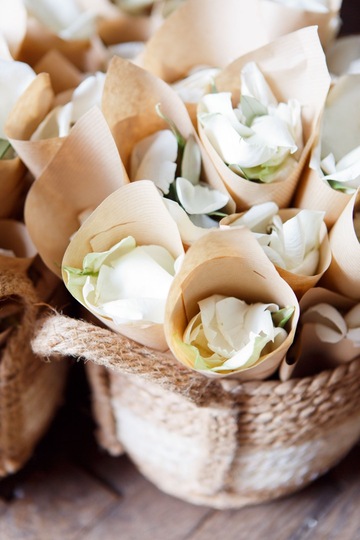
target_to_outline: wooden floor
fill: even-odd
[[[59,412],[49,432],[37,448],[32,460],[18,473],[0,482],[0,540],[7,540],[249,540],[356,540],[360,538],[360,446],[355,447],[347,457],[333,470],[297,494],[274,502],[233,511],[217,511],[209,508],[194,506],[164,494],[142,477],[126,457],[112,458],[98,448],[93,435],[94,427],[90,411],[89,392],[81,364],[75,364],[72,370],[65,403]]]

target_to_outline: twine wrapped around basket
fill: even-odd
[[[36,319],[39,314],[39,300],[32,281],[22,272],[0,270],[0,308],[10,303],[15,307],[20,318],[16,326],[8,329],[8,334],[1,344],[0,355],[0,477],[13,473],[20,469],[31,456],[36,445],[48,427],[62,399],[67,369],[66,363],[46,363],[35,356],[30,345]]]
[[[86,322],[52,314],[40,322],[31,346],[37,354],[47,357],[58,355],[79,357],[88,362],[97,376],[91,378],[95,404],[102,403],[102,417],[107,419],[105,444],[115,453],[114,440],[119,441],[132,460],[143,474],[163,491],[196,504],[203,504],[216,508],[235,508],[276,498],[296,491],[336,464],[351,448],[360,437],[360,360],[302,379],[296,379],[283,383],[273,380],[240,383],[234,380],[219,381],[207,378],[182,366],[167,353],[156,352],[110,331]],[[107,370],[106,378],[101,378],[101,370]]]

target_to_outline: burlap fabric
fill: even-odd
[[[112,332],[89,323],[56,315],[50,315],[39,323],[32,345],[37,354],[47,357],[58,355],[80,357],[90,364],[95,364],[98,380],[92,378],[94,401],[102,400],[107,437],[104,444],[115,454],[114,439],[121,444],[142,473],[162,490],[192,503],[203,504],[216,508],[235,508],[276,498],[298,490],[332,467],[350,450],[360,437],[360,359],[314,376],[282,383],[278,381],[246,382],[210,380],[199,374],[183,367],[169,355],[150,350]]]
[[[57,408],[62,401],[67,369],[66,363],[46,363],[34,355],[30,343],[37,317],[40,309],[37,295],[31,280],[23,273],[1,270],[0,275],[0,314],[10,306],[16,313],[16,323],[9,326],[0,347],[0,477],[13,473],[22,467],[32,454],[37,443],[47,429]]]

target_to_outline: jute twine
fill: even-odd
[[[107,432],[121,444],[143,474],[163,490],[190,502],[208,505],[217,508],[230,508],[272,499],[295,491],[325,472],[343,457],[360,438],[360,359],[313,376],[281,383],[275,380],[240,383],[234,380],[212,380],[183,367],[169,354],[150,350],[108,330],[85,322],[57,315],[51,315],[39,322],[32,344],[37,354],[47,357],[54,355],[73,356],[95,364],[99,373],[107,371],[107,378],[102,380],[102,387],[93,380],[94,401],[99,391],[103,401],[107,399],[107,419],[111,418]]]
[[[46,364],[34,355],[30,343],[39,309],[38,299],[32,283],[25,274],[1,270],[0,275],[0,307],[8,302],[19,306],[17,324],[11,328],[10,332],[0,351],[0,476],[4,476],[18,470],[30,457],[36,444],[47,428],[61,399],[65,381],[66,365],[62,364]]]

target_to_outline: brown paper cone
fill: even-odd
[[[336,163],[358,145],[360,135],[358,110],[360,105],[359,95],[360,87],[360,74],[343,75],[333,83],[328,94],[321,120],[321,125],[317,139],[312,150],[309,167],[304,170],[303,176],[299,183],[295,198],[295,205],[304,208],[322,210],[326,212],[325,219],[327,226],[331,228],[352,196],[332,188],[322,177],[320,160],[333,153]]]
[[[71,236],[80,226],[79,218],[82,212],[93,209],[111,193],[127,181],[123,171],[123,167],[114,142],[105,120],[98,108],[93,108],[78,121],[54,158],[42,174],[33,184],[27,196],[25,207],[25,221],[32,239],[45,264],[56,274],[60,276],[61,261]]]
[[[353,219],[355,210],[359,210],[360,204],[360,187],[357,191],[351,198],[331,230],[329,236],[332,255],[332,260],[329,268],[324,275],[320,284],[329,289],[340,293],[351,298],[358,300],[360,299],[360,244],[355,232]]]
[[[127,236],[134,236],[137,245],[159,245],[165,248],[176,258],[183,253],[183,249],[180,236],[176,225],[167,211],[153,183],[149,181],[145,181],[126,185],[114,192],[98,206],[74,236],[63,257],[62,266],[68,266],[82,269],[83,259],[88,253],[105,251]],[[142,326],[126,325],[116,325],[110,320],[92,313],[108,327],[144,345],[160,350],[167,350],[168,346],[165,340],[162,324],[147,324]],[[63,279],[67,285],[67,275],[63,271]]]
[[[23,162],[35,177],[39,176],[42,171],[56,153],[63,142],[59,139],[55,139],[40,141],[29,141],[32,134],[49,111],[53,104],[54,98],[54,93],[51,85],[50,76],[46,73],[40,73],[20,97],[10,114],[6,123],[5,130],[10,142]]]
[[[172,284],[167,303],[165,322],[165,333],[170,349],[178,360],[189,368],[193,368],[192,360],[181,346],[185,329],[192,317],[198,313],[198,301],[214,294],[236,297],[249,303],[259,302],[268,303],[274,302],[281,307],[294,306],[295,310],[291,320],[288,336],[282,345],[272,353],[262,356],[255,365],[249,368],[231,372],[226,375],[246,380],[267,378],[275,372],[291,344],[294,337],[299,311],[296,296],[289,286],[279,275],[274,266],[265,255],[252,233],[246,228],[211,231],[191,246],[185,256],[184,261]],[[209,376],[225,376],[214,373],[204,372]]]
[[[283,5],[279,4],[270,0],[260,0],[261,6],[262,16],[267,23],[268,39],[272,40],[282,35],[288,34],[301,28],[317,25],[320,40],[324,48],[328,47],[336,35],[339,29],[340,23],[339,13],[341,4],[341,0],[332,0],[328,13],[320,13]]]
[[[355,346],[351,340],[345,338],[337,343],[328,343],[320,340],[316,332],[313,324],[302,324],[301,314],[300,316],[297,334],[294,344],[294,349],[288,357],[282,364],[280,370],[280,378],[284,381],[289,379],[310,376],[323,370],[334,368],[342,363],[348,362],[360,355],[360,348]],[[347,313],[357,302],[347,297],[333,292],[321,287],[316,287],[307,291],[300,301],[300,309],[301,313],[305,313],[309,308],[321,303],[325,303],[334,307],[343,314]]]
[[[100,20],[98,26],[98,34],[106,46],[128,42],[146,42],[154,33],[160,25],[162,21],[161,17],[156,14],[148,16],[133,16],[119,13],[117,17]]]
[[[220,177],[199,140],[185,106],[177,94],[163,81],[128,61],[115,56],[110,63],[105,82],[103,94],[102,109],[105,117],[111,129],[125,167],[128,172],[131,152],[135,144],[147,136],[161,129],[168,128],[168,124],[156,113],[155,106],[160,103],[162,113],[173,121],[185,139],[193,134],[199,145],[202,156],[203,179],[212,187],[224,193],[228,194]],[[231,199],[227,206],[227,211],[233,211],[235,207]]]
[[[332,188],[327,182],[322,179],[316,171],[307,165],[303,173],[296,190],[294,198],[294,205],[299,208],[304,208],[312,210],[321,210],[325,211],[325,215],[324,220],[329,230],[330,230],[349,201],[352,196]]]
[[[79,70],[63,55],[57,49],[52,49],[45,54],[34,67],[35,73],[40,73],[44,72],[50,74],[51,85],[55,93],[58,94],[66,90],[73,89],[77,87],[81,82],[83,80],[84,74]]]
[[[328,235],[326,225],[323,224],[320,232],[319,263],[315,274],[311,276],[296,274],[280,267],[276,265],[275,266],[280,275],[291,287],[295,293],[298,299],[300,299],[308,289],[313,288],[321,278],[330,265],[331,259],[331,253]],[[299,213],[300,210],[296,208],[280,209],[279,211],[279,215],[283,223],[290,219]],[[234,214],[222,219],[220,223],[220,228],[229,228],[234,221],[240,217],[242,213]]]
[[[171,83],[186,76],[193,67],[204,65],[222,68],[240,56],[263,45],[268,42],[264,25],[260,16],[258,1],[249,2],[245,0],[212,0],[210,10],[208,0],[189,0],[181,5],[172,15],[168,17],[147,43],[143,52],[137,60],[138,64],[167,82]],[[238,30],[241,23],[241,31]]]
[[[18,221],[10,219],[0,219],[0,249],[12,251],[15,256],[7,256],[0,253],[0,270],[10,270],[18,272],[25,272],[32,263],[36,255],[36,249],[31,240],[27,230],[24,224]]]
[[[330,83],[330,79],[326,65],[323,51],[318,38],[316,28],[310,26],[278,39],[271,43],[236,60],[224,69],[215,79],[215,84],[218,91],[231,91],[233,96],[233,104],[238,103],[240,98],[239,78],[242,67],[248,62],[255,61],[279,102],[294,98],[298,100],[302,106],[303,136],[304,147],[296,169],[285,181],[260,184],[246,180],[237,175],[227,167],[210,143],[205,134],[203,128],[199,125],[200,138],[224,181],[225,185],[235,201],[239,211],[244,210],[255,204],[270,201],[276,202],[280,208],[288,207],[315,138],[319,117],[323,109]]]
[[[21,212],[22,197],[26,189],[25,174],[26,170],[24,165],[18,157],[7,160],[0,160],[0,218],[14,217]]]
[[[17,60],[25,62],[34,67],[49,50],[56,49],[70,61],[78,69],[83,72],[93,72],[101,69],[104,63],[106,57],[104,47],[101,42],[96,36],[92,39],[74,40],[65,40],[52,33],[34,19],[28,19],[26,34],[17,56]]]

